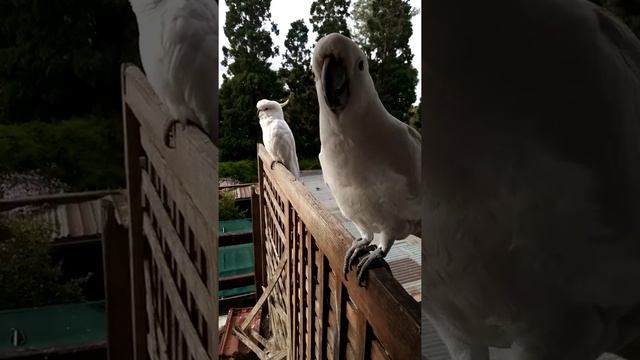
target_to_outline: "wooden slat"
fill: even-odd
[[[177,207],[181,212],[185,222],[192,228],[198,245],[204,249],[208,255],[217,250],[213,247],[212,234],[213,229],[210,219],[196,207],[191,196],[189,196],[186,185],[181,183],[179,175],[162,156],[161,152],[156,146],[149,136],[143,133],[141,136],[141,142],[149,158],[149,162],[153,165],[156,174],[160,178],[170,194]],[[149,178],[151,185],[150,189],[156,189],[151,178]]]
[[[257,313],[259,311],[278,281],[288,261],[287,257],[282,257],[279,262],[278,266],[274,275],[274,277],[269,285],[265,290],[263,294],[249,313],[240,327],[241,330],[245,331]]]
[[[203,315],[212,313],[214,304],[212,300],[216,294],[211,294],[202,281],[194,265],[191,261],[185,249],[182,245],[157,195],[153,189],[151,182],[147,174],[143,172],[143,189],[149,200],[150,204],[156,215],[161,229],[170,252],[178,265],[179,271],[185,278],[187,288],[191,291],[198,306]],[[163,253],[158,242],[157,257]],[[152,227],[145,228],[145,232],[154,231]]]
[[[141,172],[139,158],[142,154],[140,152],[140,138],[139,125],[126,101],[127,93],[130,88],[127,84],[125,72],[128,66],[123,64],[121,74],[123,122],[125,145],[125,163],[128,205],[129,209],[129,233],[130,263],[132,294],[132,306],[134,341],[134,360],[144,360],[147,356],[145,322],[146,322],[144,277],[143,260],[144,256],[143,251],[141,193]]]
[[[347,337],[354,351],[354,357],[357,359],[365,359],[365,339],[367,331],[366,330],[366,321],[362,315],[351,301],[347,301],[345,307],[346,313],[346,317],[348,324],[348,328]]]
[[[319,305],[319,312],[317,315],[318,326],[320,330],[319,334],[318,349],[318,359],[324,359],[326,344],[326,324],[327,303],[325,300],[326,295],[325,290],[327,282],[327,273],[325,265],[326,260],[321,252],[319,250],[316,255],[320,258],[318,261],[318,278],[319,282],[318,286],[319,292],[318,297]]]
[[[255,275],[256,295],[259,299],[262,293],[262,287],[266,285],[266,268],[263,259],[265,259],[265,244],[263,240],[262,229],[262,221],[260,215],[260,202],[259,197],[255,190],[257,189],[254,186],[252,193],[251,202],[252,224],[252,239],[254,251],[254,269]]]
[[[127,239],[127,229],[116,222],[114,206],[112,199],[103,199],[102,204],[102,241],[106,309],[108,349],[108,358],[126,360],[133,359],[133,337],[131,317],[131,295],[129,263],[129,249]]]
[[[307,293],[307,312],[306,316],[307,320],[307,337],[306,341],[307,347],[306,358],[311,360],[313,349],[313,327],[314,321],[312,321],[313,317],[314,302],[313,295],[315,291],[313,281],[313,270],[315,258],[310,234],[306,231],[304,234],[304,242],[307,248],[307,278],[306,285],[308,286]]]
[[[333,271],[332,274],[336,280],[335,285],[335,308],[334,306],[336,319],[335,322],[336,326],[335,330],[334,347],[334,359],[341,359],[344,346],[344,340],[346,340],[344,328],[343,309],[345,301],[343,287],[340,281],[338,281],[336,276]]]
[[[369,322],[375,335],[393,357],[399,359],[420,359],[420,311],[418,303],[411,297],[393,277],[389,271],[383,268],[369,270],[367,287],[359,287],[354,278],[354,272],[350,273],[350,282],[344,279],[341,271],[337,276],[347,289],[350,297]],[[283,190],[282,195],[288,199],[315,238],[318,248],[326,255],[331,267],[335,269],[341,269],[345,252],[354,238],[335,217],[319,203],[317,199],[298,181],[291,179],[290,174],[281,164],[277,163],[272,171],[269,167],[263,167],[266,175]],[[263,146],[259,145],[258,152],[264,163],[269,163],[272,159]],[[402,311],[386,311],[389,309],[402,309]]]
[[[181,299],[177,288],[172,279],[171,272],[168,265],[165,260],[157,238],[149,218],[145,215],[143,220],[145,232],[149,243],[154,261],[159,269],[160,275],[163,280],[164,288],[172,310],[171,314],[175,316],[177,320],[182,326],[182,331],[184,332],[190,353],[197,359],[212,360],[207,353],[195,328],[192,323]],[[173,330],[170,326],[169,330],[166,334],[170,337]]]
[[[377,340],[373,340],[371,344],[371,357],[370,355],[371,360],[390,360],[386,353],[380,344]]]

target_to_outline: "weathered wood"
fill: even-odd
[[[313,335],[314,321],[312,321],[313,316],[314,302],[313,295],[315,291],[314,287],[315,283],[313,280],[313,270],[315,258],[310,234],[306,230],[303,234],[305,246],[307,247],[307,278],[306,285],[309,286],[307,293],[307,312],[306,316],[307,322],[307,337],[306,342],[307,346],[306,359],[311,359],[313,350]]]
[[[237,326],[233,326],[233,333],[239,338],[241,342],[251,349],[258,357],[260,359],[266,359],[266,356],[264,352],[259,346],[255,344],[254,340],[252,339],[241,331]]]
[[[246,330],[257,313],[259,311],[277,283],[288,261],[287,257],[282,257],[278,265],[275,276],[262,295],[258,300],[256,304],[250,312],[246,317],[240,328],[243,332]]]
[[[265,244],[262,240],[262,221],[260,215],[260,196],[256,193],[256,189],[254,186],[252,193],[251,202],[252,224],[252,238],[254,250],[254,269],[255,275],[256,295],[259,299],[262,293],[262,287],[266,285],[266,269],[263,261],[266,255],[264,248]]]
[[[367,332],[366,329],[366,320],[351,301],[347,301],[345,308],[346,312],[346,317],[348,324],[347,336],[349,340],[349,344],[352,346],[353,354],[356,359],[365,359],[365,340]]]
[[[196,205],[207,219],[214,219],[217,214],[213,199],[217,199],[217,153],[217,149],[206,135],[191,126],[184,127],[176,126],[176,141],[175,148],[170,151],[164,151],[162,155],[166,160],[169,167],[179,174],[192,195],[196,195],[192,199]],[[126,93],[127,100],[140,124],[156,143],[158,148],[166,148],[162,143],[164,125],[172,120],[166,107],[153,91],[139,68],[132,66],[125,68],[128,93]]]
[[[368,272],[368,283],[366,288],[358,286],[354,273],[350,273],[349,281],[344,278],[341,271],[336,275],[346,288],[350,297],[362,312],[372,328],[375,335],[394,359],[420,359],[420,312],[418,303],[411,297],[393,277],[389,271],[379,267]],[[272,170],[267,166],[263,168],[268,177],[282,189],[282,193],[296,210],[298,214],[309,230],[314,236],[318,247],[326,256],[332,269],[341,269],[344,256],[353,238],[340,222],[325,209],[320,204],[299,181],[292,180],[289,171],[277,162]],[[264,163],[269,163],[272,159],[263,146],[259,145],[258,152]],[[396,311],[388,311],[388,309],[399,309]]]
[[[175,260],[181,273],[185,276],[185,280],[187,284],[187,288],[190,289],[202,314],[208,314],[214,311],[212,308],[214,304],[212,299],[216,294],[211,294],[209,290],[201,280],[195,267],[185,249],[180,242],[177,234],[174,229],[168,216],[162,207],[161,201],[153,190],[153,186],[146,172],[143,176],[143,187],[152,208],[157,210],[156,214],[158,223],[161,229],[170,252]]]
[[[43,195],[13,199],[0,199],[0,212],[8,211],[19,207],[31,205],[41,205],[45,204],[52,205],[59,205],[73,203],[77,203],[99,199],[107,196],[117,194],[123,190],[102,190],[100,191],[91,191]]]
[[[113,200],[104,198],[101,203],[102,213],[102,238],[103,258],[107,329],[108,359],[120,359],[124,360],[133,359],[133,332],[131,310],[131,289],[130,280],[128,234],[127,229],[117,222]]]
[[[125,63],[122,67],[122,92],[123,122],[125,145],[125,163],[128,205],[129,209],[129,246],[132,295],[132,312],[134,347],[134,359],[143,360],[147,359],[145,305],[145,296],[143,260],[142,216],[141,169],[139,165],[140,149],[140,128],[127,102],[128,91],[133,89],[127,83],[126,70],[130,67]]]
[[[191,321],[179,294],[178,290],[172,279],[171,270],[165,260],[153,227],[149,218],[144,215],[144,231],[147,237],[155,264],[157,264],[167,297],[171,306],[172,311],[179,323],[184,334],[190,352],[197,360],[212,360],[213,358],[208,355],[206,350],[202,345],[198,334]],[[169,331],[164,333],[170,339],[176,325],[173,324],[167,327]]]

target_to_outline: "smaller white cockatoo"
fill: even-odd
[[[417,236],[421,235],[421,196],[420,192],[421,172],[421,136],[417,131],[389,114],[380,100],[369,72],[367,58],[361,49],[347,37],[334,33],[319,40],[315,47],[312,63],[319,105],[321,151],[319,156],[324,178],[344,216],[353,222],[361,234],[361,238],[355,240],[345,256],[344,272],[346,276],[361,254],[371,251],[357,263],[357,275],[360,286],[364,282],[367,270],[377,261],[388,267],[384,260],[395,240],[401,240],[412,234]],[[381,233],[381,239],[377,247],[371,244],[374,233]]]
[[[217,46],[218,26],[217,2],[210,0],[129,0],[137,19],[139,34],[139,46],[142,65],[151,86],[174,118],[164,129],[164,142],[168,147],[171,131],[177,122],[184,126],[190,124],[208,134],[212,132],[213,142],[217,144],[217,102],[218,50]]]
[[[296,150],[295,140],[292,131],[285,120],[282,108],[288,104],[289,100],[281,104],[271,100],[263,99],[257,102],[257,112],[263,135],[263,143],[265,147],[274,159],[274,161],[271,166],[276,162],[280,162],[298,179],[300,175],[299,165]]]

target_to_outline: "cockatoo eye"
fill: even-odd
[[[358,67],[361,72],[364,68],[364,64],[362,60],[360,60],[358,64]]]

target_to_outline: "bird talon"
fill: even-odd
[[[380,248],[376,248],[376,249],[360,260],[357,265],[357,272],[358,284],[363,287],[366,285],[366,281],[368,276],[368,270],[377,265],[381,265],[390,270],[389,265],[384,260],[385,252]]]
[[[175,127],[178,122],[179,124],[179,120],[172,120],[165,126],[163,134],[163,139],[165,146],[172,149],[175,148],[175,143],[172,143],[171,139],[173,138],[175,141]]]
[[[357,238],[359,239],[354,240],[351,246],[348,250],[345,255],[343,273],[346,279],[348,272],[352,269],[358,259],[364,252],[368,252],[374,250],[376,246],[370,244],[370,240],[366,240],[361,238]]]

